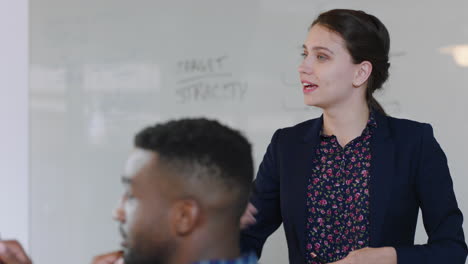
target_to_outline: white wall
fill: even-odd
[[[379,17],[389,29],[392,40],[390,78],[383,93],[377,95],[389,115],[432,123],[436,136],[448,157],[460,208],[468,214],[468,200],[466,172],[468,141],[462,139],[468,132],[466,99],[468,95],[468,68],[458,66],[449,54],[439,52],[450,46],[468,43],[467,0],[425,0],[423,8],[418,1],[324,0],[199,0],[195,1],[113,0],[31,0],[30,24],[31,52],[30,56],[31,160],[31,248],[36,264],[58,264],[71,255],[67,264],[87,263],[95,254],[117,249],[119,240],[116,224],[111,220],[110,212],[121,193],[120,176],[134,133],[145,125],[166,119],[192,115],[213,117],[242,130],[253,143],[255,160],[258,164],[275,129],[319,116],[317,109],[304,107],[297,70],[308,25],[319,12],[335,7],[363,9]],[[287,254],[283,230],[279,229],[267,242],[261,263],[287,263]],[[427,236],[421,223],[417,228],[416,243],[425,243]]]
[[[29,212],[28,143],[28,42],[28,0],[0,0],[0,111],[0,204],[0,232],[2,239],[13,238],[19,239],[27,249],[29,236],[28,227]]]

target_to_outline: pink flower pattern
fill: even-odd
[[[371,157],[370,142],[372,135],[372,128],[377,126],[372,112],[367,125],[361,135],[347,144],[344,148],[340,146],[335,136],[329,136],[321,135],[321,142],[316,150],[316,155],[313,161],[313,173],[308,177],[307,196],[307,204],[308,214],[306,224],[307,236],[306,251],[308,264],[318,264],[312,257],[313,253],[319,256],[328,263],[342,259],[351,251],[365,247],[369,245],[369,193],[368,184],[370,176]]]

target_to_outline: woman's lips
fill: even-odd
[[[318,88],[318,85],[315,84],[307,81],[302,81],[303,89],[303,93],[306,94],[310,93],[314,91]]]

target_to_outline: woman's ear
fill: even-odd
[[[369,78],[372,72],[372,64],[368,61],[364,61],[357,65],[356,64],[357,67],[353,81],[353,86],[357,88],[358,87],[359,87],[366,83],[366,82]]]
[[[174,233],[178,236],[185,236],[191,233],[196,227],[199,222],[201,215],[201,210],[200,206],[198,202],[192,199],[181,200],[176,202],[173,206],[170,213],[170,225]]]

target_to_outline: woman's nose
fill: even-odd
[[[306,59],[305,57],[301,63],[298,68],[298,72],[302,74],[311,74],[312,72],[312,64],[311,60],[306,57]]]

